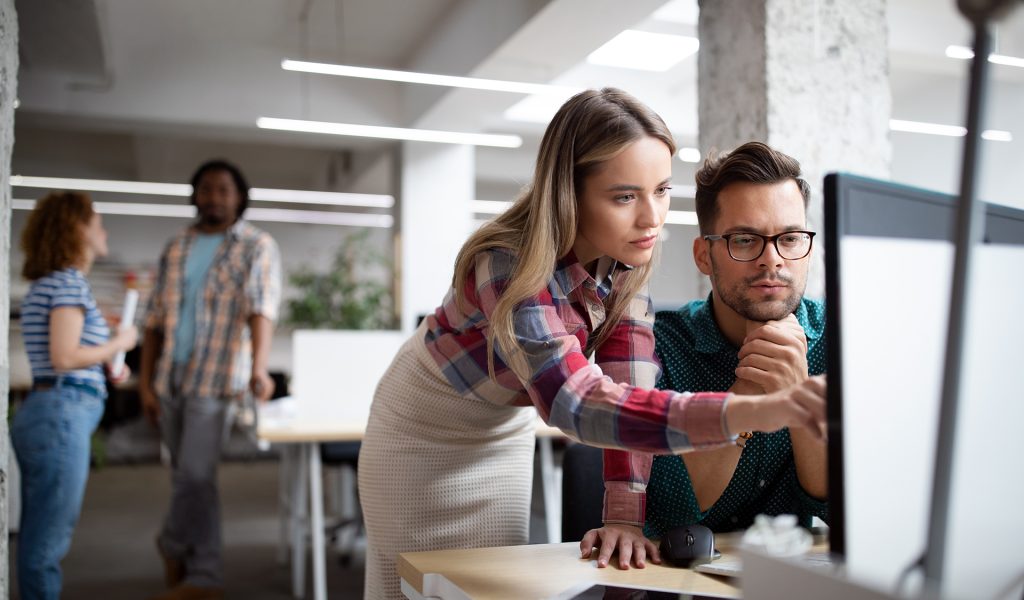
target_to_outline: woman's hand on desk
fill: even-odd
[[[735,395],[730,398],[726,407],[726,422],[730,433],[745,431],[776,431],[784,427],[807,429],[818,438],[824,439],[826,435],[826,380],[823,374],[779,391],[758,396]]]
[[[624,569],[629,569],[631,562],[638,568],[644,568],[646,560],[649,556],[652,563],[661,564],[657,546],[643,535],[642,530],[638,527],[622,524],[611,524],[597,529],[593,529],[587,532],[580,544],[581,553],[583,558],[591,558],[594,548],[598,548],[598,567],[603,568],[607,566],[613,554],[618,552],[619,568]]]

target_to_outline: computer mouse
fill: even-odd
[[[688,568],[700,564],[711,562],[715,553],[713,532],[707,527],[702,525],[694,524],[674,528],[667,531],[661,540],[659,548],[662,560],[674,566]]]

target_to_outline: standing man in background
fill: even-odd
[[[277,317],[281,293],[281,262],[278,248],[271,236],[240,218],[247,207],[249,186],[238,168],[228,162],[217,160],[203,163],[192,177],[192,203],[197,209],[197,221],[175,236],[163,251],[146,318],[139,386],[143,412],[159,428],[172,460],[172,502],[157,541],[157,548],[163,559],[168,592],[154,598],[161,600],[220,599],[224,593],[217,469],[228,402],[238,401],[248,390],[259,401],[270,399],[274,386],[267,370],[273,324]]]

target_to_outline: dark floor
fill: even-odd
[[[157,463],[135,465],[109,465],[91,472],[81,518],[69,553],[64,562],[64,600],[141,600],[162,591],[162,568],[154,548],[154,538],[170,497],[167,469]],[[291,578],[289,565],[277,563],[278,517],[278,464],[276,460],[225,462],[220,469],[221,498],[224,518],[224,552],[227,598],[254,599],[291,599]],[[347,567],[341,565],[338,555],[329,550],[327,557],[327,590],[330,599],[357,599],[362,597],[363,569],[360,559]],[[534,518],[531,523],[531,541],[544,542],[544,524],[538,486],[535,482]],[[11,598],[18,598],[14,558],[16,554],[16,536],[11,536]],[[307,572],[307,597],[311,597],[311,575]]]

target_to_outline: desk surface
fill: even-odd
[[[292,443],[346,441],[361,441],[364,435],[366,426],[365,420],[355,420],[340,418],[318,418],[314,415],[303,414],[298,410],[297,399],[293,397],[285,397],[258,407],[257,430],[257,437],[272,443]],[[536,421],[536,435],[540,437],[559,437],[564,435],[559,429],[547,425],[538,417]]]
[[[544,598],[556,595],[571,587],[587,582],[651,587],[733,598],[740,597],[740,589],[730,579],[710,576],[685,569],[650,564],[644,569],[621,570],[612,566],[602,569],[596,568],[596,559],[584,560],[580,558],[578,541],[559,544],[532,545],[464,550],[451,550],[405,553],[399,555],[398,572],[401,578],[424,596],[424,574],[440,574],[457,586],[471,598],[505,599]]]

